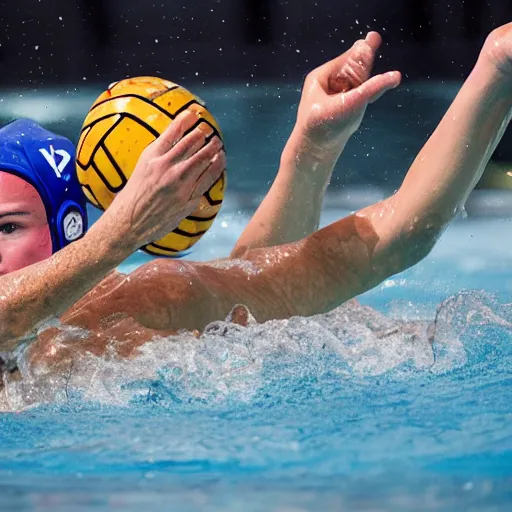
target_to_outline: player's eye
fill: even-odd
[[[14,223],[10,222],[7,223],[1,224],[0,225],[0,234],[3,234],[8,235],[13,233],[20,227]]]

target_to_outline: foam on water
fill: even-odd
[[[394,376],[416,372],[439,373],[449,371],[466,364],[469,353],[489,350],[489,342],[483,347],[463,344],[462,339],[469,331],[473,337],[483,329],[511,331],[512,315],[510,305],[502,305],[485,293],[467,292],[449,298],[440,305],[434,318],[410,320],[393,319],[353,300],[329,313],[309,318],[298,317],[259,324],[252,322],[245,326],[225,321],[214,322],[208,326],[199,338],[186,332],[170,337],[158,337],[142,346],[139,354],[129,359],[116,357],[109,353],[101,358],[87,352],[77,354],[66,368],[58,371],[44,366],[31,367],[21,354],[18,364],[21,375],[4,373],[4,408],[12,410],[49,402],[60,403],[77,399],[113,405],[126,405],[136,402],[156,402],[170,406],[180,402],[231,400],[250,401],[269,384],[266,368],[275,367],[281,378],[315,378],[330,372],[340,383],[347,379],[382,375],[392,371]],[[76,344],[76,337],[89,335],[75,328],[64,327],[58,338],[59,345]]]

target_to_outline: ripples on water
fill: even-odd
[[[485,293],[467,292],[454,295],[438,306],[435,318],[422,318],[410,310],[408,321],[395,319],[353,302],[324,315],[243,326],[226,322],[213,322],[199,339],[187,334],[150,342],[135,359],[122,361],[85,355],[77,359],[71,372],[57,376],[25,369],[24,381],[5,380],[11,408],[46,403],[21,414],[1,417],[0,472],[11,484],[18,473],[64,475],[64,481],[34,480],[36,488],[74,489],[67,498],[76,501],[82,479],[101,478],[93,491],[99,500],[116,495],[128,511],[133,504],[115,485],[137,488],[154,505],[164,495],[185,503],[204,500],[212,510],[260,510],[244,506],[240,492],[266,503],[266,510],[289,510],[278,506],[296,504],[296,511],[345,506],[366,510],[407,510],[420,499],[424,510],[454,509],[479,500],[490,509],[510,498],[510,469],[512,462],[510,382],[512,315],[510,306]]]

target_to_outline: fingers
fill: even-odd
[[[332,93],[346,92],[359,86],[369,78],[373,67],[377,51],[381,44],[382,40],[380,36],[377,32],[370,32],[364,40],[357,40],[349,50],[339,57],[328,63],[326,67],[323,71],[323,75],[320,79],[328,93]]]
[[[219,178],[226,167],[226,157],[222,143],[218,137],[214,137],[208,144],[189,160],[190,166],[187,170],[184,176],[184,185],[186,188],[191,187],[191,199],[201,196],[210,189]]]
[[[221,152],[211,160],[210,164],[196,182],[193,187],[191,195],[192,200],[199,198],[205,194],[218,180],[226,168],[226,157],[224,152]]]
[[[352,100],[351,96],[358,96],[354,100],[355,103],[362,98],[365,103],[373,103],[378,99],[386,92],[398,86],[401,80],[401,74],[397,71],[394,71],[375,76],[371,78],[363,84],[356,90],[351,91],[346,94],[345,102]]]
[[[370,47],[373,51],[377,51],[382,43],[382,38],[378,32],[372,31],[367,34],[365,41]]]
[[[152,150],[155,156],[162,155],[166,153],[180,141],[185,133],[192,129],[199,119],[199,115],[195,112],[189,110],[185,110],[174,119],[165,130],[151,145]]]
[[[204,130],[200,126],[196,126],[191,132],[186,135],[169,150],[169,156],[172,160],[177,162],[185,160],[193,155],[201,149],[206,144],[206,135]]]
[[[201,167],[201,166],[209,164],[210,161],[215,155],[223,150],[223,144],[219,137],[213,137],[210,142],[203,147],[187,160],[187,165],[190,169],[187,173],[186,177],[190,176],[190,177],[194,182],[198,176],[194,176],[194,173],[199,173],[202,171],[195,171],[196,167]]]
[[[185,197],[192,199],[205,193],[217,180],[226,166],[226,160],[223,142],[218,136],[214,136],[206,143],[207,139],[214,133],[211,127],[201,122],[182,138],[177,140],[173,146],[157,156],[158,165],[162,169],[175,170],[167,176],[174,176],[173,180],[174,186],[178,185]],[[160,137],[169,136],[166,142],[157,149],[161,152],[172,138],[171,132],[168,128]],[[179,120],[177,116],[175,122],[180,121],[182,130],[190,121],[190,116],[183,116]],[[201,121],[194,114],[196,124]]]

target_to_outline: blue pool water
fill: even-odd
[[[455,221],[429,256],[416,267],[390,279],[361,298],[362,306],[345,306],[328,315],[243,327],[216,323],[198,340],[189,336],[156,341],[137,359],[121,363],[85,356],[70,375],[53,377],[41,372],[25,383],[7,382],[7,404],[24,412],[0,414],[0,511],[138,511],[142,510],[263,511],[285,512],[347,510],[369,511],[505,511],[512,503],[512,349],[511,194],[488,195],[478,190],[468,202],[469,217]],[[272,176],[295,112],[298,88],[262,89],[230,88],[201,91],[225,129],[230,161],[230,191],[221,215],[191,256],[202,261],[227,256]],[[321,224],[327,224],[394,189],[419,146],[457,90],[457,86],[430,86],[417,93],[402,89],[373,106],[359,134],[346,150],[324,210]],[[25,93],[13,95],[0,105],[0,116],[30,115],[53,128],[77,134],[80,122],[68,113],[86,110],[92,99],[66,92],[51,104]],[[150,258],[138,253],[122,266],[127,272]],[[381,188],[349,188],[363,181]],[[236,144],[240,137],[255,144]],[[498,218],[497,211],[507,212],[508,217]]]
[[[512,331],[510,249],[511,220],[494,218],[457,219],[428,258],[416,267],[389,280],[362,297],[363,304],[375,307],[379,312],[355,306],[310,319],[298,318],[245,328],[214,324],[199,342],[187,338],[160,341],[137,360],[119,366],[104,360],[86,360],[70,387],[41,375],[35,378],[41,395],[34,397],[51,402],[24,412],[0,414],[0,511],[134,511],[138,510],[273,511],[359,510],[364,511],[457,510],[508,511],[512,498],[512,378]],[[229,198],[223,213],[194,255],[201,260],[226,254],[247,221],[235,197]],[[403,320],[437,320],[432,346],[419,326],[415,337]],[[321,222],[325,224],[345,214],[330,197]],[[12,400],[28,400],[27,390],[13,384],[10,389]],[[139,255],[124,264],[127,271],[147,257]]]

